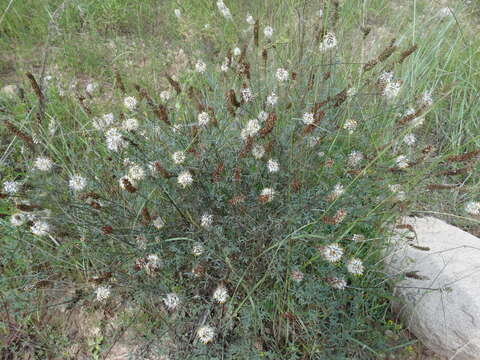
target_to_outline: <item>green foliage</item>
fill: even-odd
[[[80,2],[81,12],[69,5],[56,23],[61,32],[50,41],[63,49],[57,64],[94,78],[99,88],[86,93],[83,81],[73,87],[67,72],[58,72],[42,87],[47,99],[44,110],[33,92],[27,91],[24,99],[11,99],[2,104],[17,136],[3,165],[4,181],[16,180],[22,185],[20,191],[5,197],[3,208],[2,269],[8,270],[0,286],[6,294],[2,300],[13,304],[9,311],[16,320],[31,323],[26,313],[39,296],[59,288],[75,288],[71,296],[57,300],[93,313],[100,311],[132,328],[149,342],[166,342],[160,349],[143,349],[176,358],[236,359],[377,358],[411,344],[404,339],[388,337],[386,331],[400,332],[388,323],[391,279],[387,279],[380,266],[388,230],[398,216],[414,208],[419,196],[441,166],[455,141],[476,127],[475,122],[452,126],[436,109],[449,99],[471,104],[468,93],[445,88],[463,74],[443,75],[456,62],[440,64],[441,43],[434,52],[426,42],[402,62],[400,54],[413,44],[402,38],[393,54],[366,71],[364,65],[393,45],[385,42],[375,55],[359,58],[346,40],[359,9],[350,3],[337,9],[330,1],[321,6],[302,1],[276,3],[274,15],[266,16],[273,4],[230,4],[234,21],[223,18],[213,2],[166,3],[110,0],[102,2]],[[21,25],[31,19],[34,10],[56,8],[59,3],[39,2],[6,14],[3,32],[21,42]],[[102,332],[87,339],[84,351],[99,359],[115,342],[102,324]],[[160,24],[171,39],[185,40],[183,58],[157,48],[161,41],[144,35],[158,36]],[[66,341],[35,336],[33,342],[41,343],[36,355],[68,352]],[[425,151],[432,134],[456,127],[458,135],[445,131],[439,153]],[[153,56],[158,50],[167,57],[145,61],[139,70],[129,64],[139,53]],[[216,337],[204,345],[197,333],[204,324],[214,328]],[[254,27],[245,23],[246,9],[259,21],[259,45],[254,44]],[[329,262],[325,247],[338,244],[344,253],[339,261]],[[318,50],[328,36],[321,27],[336,34],[339,44],[325,51]],[[350,258],[360,259],[365,269],[360,276],[346,270]],[[39,156],[52,159],[54,168],[40,172],[37,164]],[[217,288],[225,287],[229,297],[221,304],[212,296]],[[107,64],[111,55],[103,45],[111,39],[115,53],[114,66]],[[385,2],[370,2],[371,14],[382,14]],[[183,91],[178,94],[162,73],[173,75]],[[45,37],[48,20],[38,19],[39,37]],[[421,101],[424,92],[434,90],[434,105]],[[398,81],[400,92],[388,98],[386,88]],[[15,227],[8,216],[20,213],[25,223]],[[167,295],[175,293],[181,304],[168,308]],[[416,119],[404,119],[410,107],[420,111]],[[86,186],[72,185],[71,179],[78,175],[86,180]],[[287,81],[276,79],[279,68],[288,70]],[[271,40],[262,33],[268,24],[275,29]],[[192,184],[180,183],[185,170],[192,176]],[[406,145],[404,137],[415,132],[417,141]],[[96,44],[78,44],[78,33]],[[269,171],[269,159],[278,162],[279,171]],[[198,60],[206,62],[205,72],[195,71]],[[313,124],[304,124],[304,113],[313,114]],[[454,24],[451,20],[437,36],[444,36]],[[125,106],[126,97],[135,97],[136,106]],[[241,94],[247,87],[254,95],[251,101]],[[476,134],[467,140],[465,150],[479,138]],[[182,152],[186,160],[175,162],[175,152]],[[275,105],[268,102],[273,91],[279,97]],[[258,146],[263,146],[264,156],[254,156]],[[183,11],[179,20],[172,13],[176,7]],[[203,113],[208,114],[208,124],[199,123]],[[420,117],[427,117],[423,126],[414,125]],[[345,289],[337,289],[339,279],[345,279]],[[391,70],[393,80],[381,80]],[[44,222],[49,226],[44,232],[37,230]],[[142,36],[140,47],[130,43]],[[166,12],[160,20],[150,14]],[[105,300],[98,295],[103,288],[107,293]],[[397,159],[406,155],[405,166]],[[160,91],[170,91],[169,100]],[[231,54],[236,46],[242,54]],[[46,325],[37,320],[38,330]],[[227,62],[228,71],[219,70]]]

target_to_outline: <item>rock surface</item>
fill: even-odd
[[[395,294],[400,300],[392,305],[410,329],[425,345],[441,355],[453,360],[480,360],[480,239],[445,222],[432,217],[426,218],[405,218],[391,241],[391,246],[385,256],[386,270],[390,276],[402,276],[395,289]],[[417,233],[415,237],[411,230]]]

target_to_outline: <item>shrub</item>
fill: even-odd
[[[168,339],[161,352],[174,358],[278,359],[377,357],[397,345],[385,336],[390,284],[379,264],[388,228],[398,213],[406,208],[426,170],[436,164],[431,147],[420,148],[412,132],[432,104],[430,92],[405,89],[396,75],[417,47],[410,45],[401,49],[393,40],[380,54],[348,74],[337,71],[342,61],[334,7],[323,14],[325,26],[304,30],[302,45],[276,38],[277,29],[250,17],[244,33],[237,30],[238,48],[218,38],[211,49],[192,59],[189,70],[164,76],[169,86],[158,93],[147,83],[138,85],[117,71],[113,87],[91,85],[85,93],[62,92],[55,83],[42,92],[30,75],[35,91],[8,105],[14,119],[6,123],[8,130],[22,140],[14,145],[22,149],[17,177],[4,184],[4,194],[16,210],[10,218],[8,236],[20,240],[51,282],[72,283],[80,289],[75,304],[89,308],[99,307],[114,312],[126,301],[151,322],[144,335]],[[226,31],[235,32],[231,11],[220,1],[218,6]],[[26,302],[32,301],[28,292],[22,295]]]

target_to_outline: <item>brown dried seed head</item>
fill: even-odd
[[[334,160],[332,159],[327,159],[325,162],[325,167],[330,168],[332,168],[334,164]]]
[[[477,155],[480,155],[480,150],[477,150],[473,151],[460,155],[451,156],[446,159],[447,162],[463,162],[471,159],[477,157]]]
[[[180,84],[172,78],[169,74],[165,74],[166,77],[171,86],[174,88],[177,94],[180,94],[182,90],[181,89]]]
[[[245,196],[243,195],[238,195],[229,200],[229,204],[233,205],[237,205],[245,202]]]
[[[307,90],[312,90],[314,85],[315,79],[315,74],[313,71],[310,75],[307,87],[309,89]]]
[[[239,155],[241,159],[247,156],[251,151],[253,147],[253,138],[249,136],[246,140],[245,140],[243,149],[242,150]]]
[[[122,179],[122,183],[124,186],[125,190],[126,190],[131,193],[135,193],[137,189],[135,188],[129,180],[130,179],[124,178]]]
[[[211,122],[214,126],[218,127],[218,121],[216,117],[215,112],[213,107],[208,107],[208,111],[210,116]]]
[[[401,54],[398,61],[399,64],[403,63],[405,59],[411,55],[411,54],[417,50],[418,46],[415,44],[403,52]]]
[[[95,201],[92,201],[88,204],[93,208],[99,210],[102,208],[100,204],[99,203]]]
[[[29,212],[33,211],[37,209],[41,209],[42,208],[38,205],[30,205],[22,204],[18,204],[17,203],[16,208],[22,211]]]
[[[254,30],[253,28],[254,34],[253,33],[254,38],[254,43],[257,48],[259,45],[259,20],[256,20],[255,24],[254,25]]]
[[[219,163],[221,164],[218,164],[212,175],[212,181],[213,183],[217,183],[219,182],[221,178],[221,174],[222,174],[225,168],[224,164],[223,163]]]
[[[423,106],[419,108],[415,113],[407,115],[400,119],[398,122],[399,125],[403,125],[422,115],[426,108],[427,107]]]
[[[33,151],[34,151],[34,142],[32,138],[33,137],[31,137],[20,130],[12,123],[8,120],[4,120],[5,124],[7,128],[12,134],[17,136],[18,137]]]
[[[141,212],[143,219],[145,224],[149,224],[151,221],[152,220],[149,212],[147,207],[144,207]]]
[[[347,214],[346,210],[344,209],[339,209],[335,215],[334,217],[335,223],[336,224],[337,224],[343,221],[345,218]]]
[[[291,185],[292,191],[296,193],[300,191],[301,187],[301,184],[299,180],[296,179],[292,181]]]
[[[170,121],[168,119],[168,115],[167,108],[162,104],[158,104],[154,109],[154,111],[156,115],[160,120],[164,122],[168,125],[171,125]]]
[[[259,195],[258,197],[258,201],[261,203],[265,203],[269,202],[270,197],[267,195]]]
[[[123,82],[119,71],[118,70],[116,71],[115,72],[116,86],[125,96],[126,92],[126,89]]]
[[[112,233],[113,231],[113,227],[109,225],[106,225],[101,228],[102,232],[103,235],[107,235]]]
[[[173,175],[164,168],[163,167],[159,161],[155,161],[153,164],[153,166],[156,172],[158,172],[162,177],[167,178],[173,177]]]
[[[267,136],[272,131],[277,120],[277,116],[276,116],[275,112],[270,112],[272,113],[269,113],[268,117],[262,129],[260,129],[259,134],[262,138]]]
[[[236,182],[240,182],[241,180],[241,170],[240,166],[237,165],[234,170],[234,181]]]
[[[89,107],[87,106],[85,102],[86,98],[83,96],[79,96],[81,95],[77,96],[78,102],[79,100],[80,105],[85,112],[86,113],[89,115],[92,115],[93,113]]]

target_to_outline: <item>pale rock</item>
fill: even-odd
[[[400,299],[392,305],[394,309],[412,332],[428,347],[440,355],[455,360],[480,360],[480,239],[445,222],[432,217],[422,218],[403,218],[401,223],[411,225],[416,233],[416,237],[405,225],[392,238],[384,260],[387,274],[394,278],[410,272],[409,277],[403,277],[395,286],[395,295]],[[417,279],[410,277],[413,273]]]

